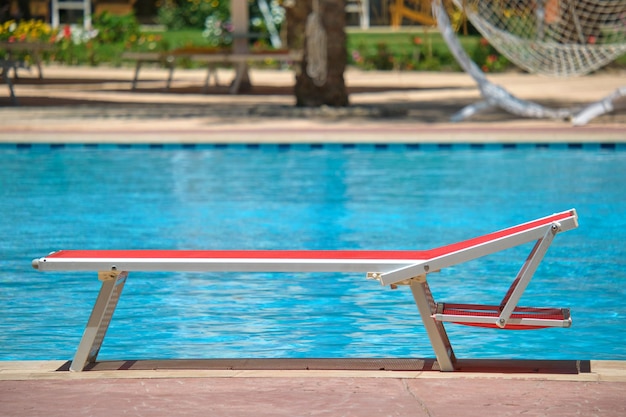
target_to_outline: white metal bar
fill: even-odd
[[[455,252],[450,253],[434,258],[414,263],[413,265],[405,266],[390,272],[383,272],[380,277],[380,282],[384,285],[390,285],[430,272],[438,270],[454,265],[458,264],[517,246],[542,238],[545,234],[552,226],[552,224],[544,224],[531,229],[526,230],[472,246]],[[576,216],[559,220],[561,227],[559,231],[566,231],[578,227]]]
[[[187,272],[213,272],[217,271],[226,272],[352,272],[389,271],[415,264],[417,260],[342,259],[258,258],[115,258],[57,258],[51,257],[38,259],[34,261],[35,268],[44,271],[155,271],[166,272],[170,271]]]
[[[571,318],[566,315],[564,320],[533,318],[510,318],[507,324],[512,325],[516,325],[544,327],[562,327],[566,328],[571,326]],[[459,315],[449,314],[442,314],[438,313],[433,315],[434,319],[439,322],[450,322],[462,324],[479,324],[492,325],[496,322],[497,318],[493,317]]]
[[[414,277],[529,242],[543,237],[547,229],[551,227],[551,223],[546,223],[517,233],[507,234],[500,238],[480,242],[471,246],[428,259],[393,259],[327,258],[261,257],[255,258],[252,250],[249,255],[239,258],[213,258],[209,257],[189,258],[155,258],[97,257],[91,258],[45,257],[33,260],[33,268],[45,271],[87,271],[91,270],[106,271],[176,271],[199,272],[210,271],[236,272],[375,272],[383,285],[395,284]],[[576,213],[572,211],[572,217],[559,219],[561,232],[577,227]]]
[[[559,229],[559,225],[556,223],[546,230],[544,237],[538,240],[519,272],[513,284],[513,291],[508,294],[508,299],[503,299],[502,304],[504,305],[496,324],[500,327],[504,328],[517,305],[534,274],[539,264],[540,264]]]
[[[83,371],[87,363],[95,362],[119,299],[129,272],[122,272],[118,273],[112,272],[100,272],[99,277],[102,281],[102,286],[82,337],[74,357],[70,366],[70,371]]]
[[[426,279],[425,275],[411,279],[410,287],[419,312],[436,356],[441,371],[449,372],[454,371],[456,359],[450,342],[443,324],[434,320],[433,316],[436,312],[436,305]]]

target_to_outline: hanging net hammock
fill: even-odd
[[[519,66],[530,72],[559,77],[585,75],[605,65],[626,52],[626,0],[454,0],[456,5],[463,8],[469,20],[497,50]],[[456,36],[441,0],[432,0],[433,11],[440,31],[450,50],[459,64],[478,84],[483,100],[464,108],[452,117],[452,121],[460,121],[492,108],[498,107],[518,116],[538,118],[570,119],[574,125],[584,125],[597,116],[613,111],[616,102],[626,96],[626,87],[619,88],[608,96],[581,109],[553,109],[534,102],[517,98],[502,87],[492,83],[466,53]]]
[[[626,0],[454,0],[455,4],[464,10],[468,18],[480,33],[503,55],[520,67],[532,73],[558,77],[564,77],[585,75],[606,65],[626,52]]]

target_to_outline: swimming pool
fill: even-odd
[[[30,260],[57,249],[140,248],[187,249],[424,249],[474,236],[570,208],[579,210],[580,228],[558,236],[522,300],[522,304],[571,307],[573,328],[518,332],[504,332],[449,325],[448,330],[458,357],[499,358],[626,359],[625,328],[626,227],[626,153],[618,146],[514,146],[316,145],[164,146],[0,146],[1,265],[0,282],[0,360],[37,359],[72,359],[100,285],[93,273],[43,274],[31,269]],[[389,290],[357,274],[253,274],[131,273],[99,358],[384,357],[419,357],[434,356],[408,288]],[[462,302],[497,302],[530,248],[523,247],[445,270],[430,279],[437,299]]]

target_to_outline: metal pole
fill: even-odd
[[[102,286],[73,360],[70,367],[70,371],[83,371],[87,363],[93,363],[96,359],[125,283],[128,272],[99,272],[99,278],[102,282]]]

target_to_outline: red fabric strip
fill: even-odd
[[[378,259],[391,260],[420,260],[429,258],[429,251],[389,251],[345,250],[62,250],[46,257],[51,258],[109,258],[126,259],[130,258],[153,259],[233,259],[237,258],[248,259],[319,259],[374,260]]]
[[[231,259],[235,258],[256,259],[336,259],[359,260],[426,260],[441,256],[538,227],[571,217],[574,213],[567,211],[533,221],[467,240],[429,250],[415,251],[335,250],[62,250],[47,256],[49,258],[117,258],[121,259],[136,258],[175,259],[207,259],[220,258]]]

